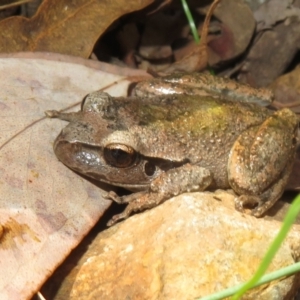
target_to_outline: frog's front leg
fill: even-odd
[[[294,159],[296,143],[296,132],[298,121],[296,116],[289,109],[284,109],[276,112],[271,116],[262,124],[258,126],[250,128],[241,134],[234,144],[229,155],[228,168],[228,177],[229,183],[234,190],[239,196],[236,200],[236,208],[240,210],[249,205],[251,206],[253,215],[259,217],[275,203],[279,199],[283,192],[291,172]]]
[[[212,182],[212,177],[210,171],[197,165],[186,164],[186,165],[162,173],[150,183],[149,190],[135,193],[127,196],[119,197],[112,193],[108,194],[109,198],[119,203],[129,203],[123,213],[116,215],[108,222],[108,226],[115,224],[118,220],[125,219],[133,212],[140,211],[154,207],[172,197],[185,192],[202,191],[206,189]]]

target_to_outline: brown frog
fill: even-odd
[[[82,174],[113,185],[123,187],[136,192],[130,195],[119,197],[113,192],[108,193],[108,197],[119,203],[128,203],[124,212],[113,217],[109,225],[127,217],[134,211],[139,211],[156,206],[171,197],[180,193],[219,188],[223,189],[232,188],[237,195],[235,203],[236,209],[241,211],[248,206],[254,216],[259,217],[277,201],[283,192],[292,168],[295,152],[298,121],[296,115],[288,109],[273,111],[252,103],[234,102],[232,88],[225,87],[219,92],[199,94],[190,86],[190,82],[200,82],[189,74],[178,76],[173,80],[169,77],[147,82],[147,97],[142,96],[142,91],[145,87],[145,83],[140,83],[136,89],[138,96],[113,98],[106,93],[98,91],[89,94],[83,102],[81,111],[74,113],[63,113],[49,110],[46,115],[70,122],[62,131],[56,139],[54,145],[55,154],[65,165]],[[156,86],[168,95],[149,96],[149,91]],[[258,97],[264,104],[267,100],[260,96],[261,91],[257,91]],[[243,91],[245,86],[229,81]],[[178,90],[184,94],[172,94]],[[186,87],[179,86],[178,81]],[[249,91],[255,94],[256,89]],[[204,90],[200,83],[200,91]],[[209,74],[205,77],[212,78]]]

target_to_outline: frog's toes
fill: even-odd
[[[118,222],[118,221],[126,219],[130,216],[131,213],[135,211],[134,206],[131,202],[130,204],[128,204],[124,211],[121,213],[113,216],[109,222],[108,221],[107,226],[111,226]]]
[[[129,216],[125,216],[124,213],[119,214],[115,215],[107,222],[107,226],[109,226],[109,227],[115,224],[120,220],[127,218]]]
[[[103,196],[106,199],[112,200],[119,204],[123,204],[133,202],[147,194],[147,192],[145,191],[138,192],[123,196],[119,196],[113,191],[111,191],[107,193]]]
[[[253,215],[257,217],[261,216],[261,214],[265,211],[262,211],[262,203],[261,199],[257,196],[246,195],[242,195],[238,197],[237,196],[234,200],[235,204],[235,209],[238,211],[245,213],[245,209],[250,209],[250,214]]]
[[[103,195],[103,198],[114,201],[120,204],[123,203],[122,199],[123,198],[119,196],[113,191],[111,191]]]
[[[256,217],[262,217],[262,215],[264,215],[266,211],[268,211],[271,206],[272,208],[273,204],[277,201],[270,201],[266,202],[260,201],[256,207],[251,211],[251,215],[255,216]]]

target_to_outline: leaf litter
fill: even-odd
[[[277,78],[291,67],[291,63],[297,64],[300,1],[285,1],[271,0],[251,11],[243,1],[223,0],[214,10],[208,27],[203,26],[204,17],[211,3],[190,3],[199,33],[207,31],[208,35],[202,42],[204,56],[198,58],[199,46],[194,43],[181,8],[175,1],[160,1],[159,5],[144,8],[154,1],[96,1],[44,0],[34,17],[28,19],[18,15],[0,22],[0,53],[12,53],[22,51],[36,51],[53,52],[94,59],[101,59],[123,67],[102,64],[105,76],[97,71],[97,63],[91,60],[69,65],[70,58],[58,56],[47,64],[46,53],[41,60],[38,54],[32,54],[30,60],[16,57],[1,57],[0,64],[2,73],[0,96],[2,134],[0,138],[1,144],[42,116],[45,109],[59,109],[63,106],[71,105],[93,90],[127,77],[131,79],[120,84],[120,94],[126,95],[128,82],[144,77],[146,73],[132,73],[123,66],[150,70],[154,75],[185,70],[193,71],[203,69],[196,64],[186,64],[185,59],[191,57],[212,68],[218,73],[232,77],[255,86],[269,86],[275,91],[277,107],[297,104],[299,97],[297,78],[293,72]],[[110,203],[100,201],[101,194],[99,190],[58,163],[52,152],[52,143],[63,124],[57,121],[43,120],[18,136],[1,149],[2,198],[0,235],[3,253],[1,261],[4,270],[1,279],[4,298],[28,297],[34,293],[46,278],[88,231]],[[57,253],[54,259],[44,260],[46,253]],[[293,175],[294,188],[299,189],[297,175]],[[69,185],[82,188],[77,194]],[[114,79],[105,72],[119,73]],[[237,17],[232,16],[232,10],[238,10]],[[110,91],[117,94],[115,85]],[[7,246],[13,250],[8,254]]]

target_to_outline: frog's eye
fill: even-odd
[[[108,145],[104,148],[104,157],[107,163],[114,167],[123,168],[129,167],[135,163],[137,158],[137,154],[135,150],[132,147],[122,144],[113,143]]]

